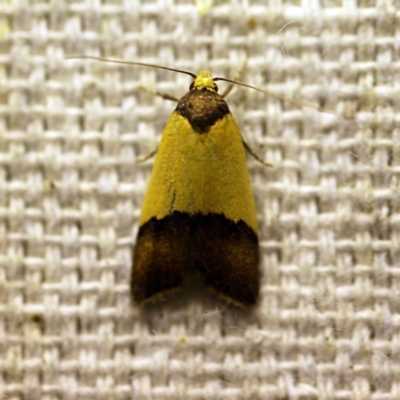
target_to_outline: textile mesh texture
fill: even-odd
[[[379,400],[400,399],[400,199],[399,2],[366,0],[204,1],[181,0],[25,1],[1,0],[0,13],[0,397],[7,399],[268,399],[368,399]],[[175,104],[141,90],[140,85],[182,97],[192,81],[187,76],[166,71],[87,60],[65,60],[74,53],[160,64],[198,73],[202,68],[231,79],[246,60],[247,65],[239,80],[332,111],[328,113],[237,86],[226,99],[246,141],[257,155],[275,165],[268,169],[250,156],[248,162],[258,209],[262,281],[259,304],[248,312],[226,305],[204,288],[194,288],[163,302],[139,310],[131,301],[129,280],[140,209],[154,158],[138,165],[134,159],[154,151]]]

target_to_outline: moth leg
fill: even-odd
[[[153,95],[158,96],[166,100],[175,101],[175,102],[179,102],[179,99],[167,93],[161,92],[145,86],[140,84],[136,86],[138,87],[137,88]]]
[[[240,77],[245,69],[247,65],[247,59],[245,59],[240,67],[232,79],[232,80],[236,81],[240,80]],[[232,83],[230,83],[221,95],[224,98],[230,93],[234,86],[234,84]]]

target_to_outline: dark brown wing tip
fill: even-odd
[[[160,220],[153,217],[140,228],[135,253],[131,279],[132,296],[138,305],[160,301],[171,292],[175,291],[183,286],[185,276],[191,271],[199,271],[206,285],[228,302],[242,308],[247,308],[256,304],[258,299],[260,278],[259,273],[258,239],[256,233],[243,221],[234,222],[222,214],[191,214],[176,211]]]

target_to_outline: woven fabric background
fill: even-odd
[[[379,400],[400,399],[400,98],[400,3],[395,0],[273,0],[198,0],[13,1],[0,0],[0,397],[7,399],[272,399],[370,399]],[[189,88],[188,76],[157,70],[83,60],[65,60],[70,54],[86,54],[160,64],[192,71],[209,68],[214,76],[232,77],[247,58],[247,67],[240,80],[294,99],[307,100],[334,112],[325,114],[312,108],[294,105],[249,89],[237,87],[226,99],[252,150],[275,165],[268,169],[250,157],[248,162],[259,213],[262,281],[259,305],[247,312],[228,307],[202,290],[182,297],[184,301],[168,301],[140,310],[131,301],[129,289],[131,262],[141,204],[154,160],[136,165],[135,158],[153,151],[175,104],[137,89],[140,84],[181,97]]]

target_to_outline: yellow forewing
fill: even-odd
[[[140,226],[153,217],[162,219],[174,211],[185,212],[191,214],[199,213],[204,214],[212,213],[223,214],[229,219],[235,222],[242,220],[257,233],[257,226],[256,210],[247,167],[245,153],[239,129],[232,115],[229,113],[219,120],[206,132],[201,133],[194,131],[188,120],[175,111],[171,117],[165,129],[157,154],[155,163],[146,196],[143,205],[140,221]]]

